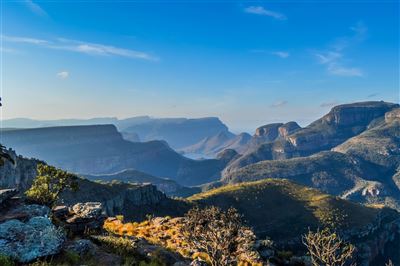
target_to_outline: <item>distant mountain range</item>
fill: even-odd
[[[357,258],[361,265],[383,265],[390,257],[395,264],[400,262],[399,251],[400,214],[389,207],[400,210],[400,108],[398,104],[382,102],[362,102],[337,106],[321,118],[303,128],[294,122],[269,124],[259,127],[252,136],[246,133],[234,135],[217,119],[210,118],[195,121],[175,119],[149,122],[146,117],[134,118],[140,124],[119,126],[123,134],[113,125],[46,126],[41,128],[19,129],[5,128],[2,133],[2,144],[17,150],[8,152],[16,162],[16,166],[7,161],[0,169],[0,188],[17,187],[22,192],[30,186],[36,174],[36,166],[40,161],[23,157],[16,154],[40,159],[50,164],[80,174],[79,184],[80,190],[76,193],[66,192],[61,195],[60,203],[70,205],[78,202],[97,201],[102,203],[108,216],[122,214],[128,219],[143,221],[148,214],[157,215],[181,216],[193,206],[206,206],[215,205],[225,209],[233,206],[240,212],[259,238],[270,237],[281,249],[298,250],[302,248],[301,237],[308,229],[322,228],[335,221],[339,233],[357,246]],[[159,132],[172,141],[178,141],[179,136],[198,130],[198,134],[189,137],[174,145],[183,145],[179,152],[198,153],[215,156],[215,159],[193,160],[185,157],[170,147],[167,142],[158,140],[146,141],[146,136],[160,138]],[[186,199],[176,199],[165,195],[187,197]],[[140,139],[145,142],[133,142],[126,139]],[[207,125],[213,125],[211,129],[206,129]]]
[[[7,130],[2,133],[2,144],[15,149],[17,153],[29,157],[38,158],[58,167],[80,174],[110,174],[129,169],[135,169],[153,175],[173,179],[184,185],[197,185],[217,180],[220,176],[220,172],[232,158],[221,158],[197,161],[186,158],[169,147],[167,143],[163,141],[135,142],[125,141],[114,125],[95,125],[90,126],[47,127],[43,128]]]
[[[144,135],[151,139],[161,132],[171,140],[182,134],[193,131],[202,133],[196,136],[192,135],[190,140],[182,138],[181,144],[185,145],[196,140],[198,142],[177,150],[186,153],[197,153],[215,156],[215,159],[195,160],[189,159],[174,150],[164,141],[132,142],[125,139],[114,125],[71,126],[65,127],[48,127],[33,129],[9,129],[3,131],[3,145],[14,148],[18,154],[39,159],[70,171],[86,175],[92,180],[97,179],[108,182],[115,180],[133,183],[140,182],[151,182],[168,194],[189,195],[198,192],[198,188],[192,190],[184,186],[202,186],[204,190],[228,184],[259,180],[266,178],[284,178],[319,189],[325,192],[363,203],[378,203],[400,209],[400,109],[398,104],[382,102],[362,102],[336,106],[327,114],[306,127],[302,128],[295,122],[267,124],[258,128],[253,136],[245,133],[234,136],[217,118],[192,119],[169,119],[153,120],[147,117],[132,118],[123,122],[116,120],[121,128],[142,139]],[[207,131],[207,125],[214,125]],[[209,135],[200,139],[200,135]]]
[[[329,113],[309,126],[294,133],[281,140],[261,145],[257,149],[242,156],[231,162],[224,171],[222,183],[234,183],[273,177],[290,179],[305,185],[314,187],[326,192],[361,202],[372,203],[380,203],[400,209],[400,183],[399,179],[400,159],[400,112],[399,105],[380,102],[369,102],[337,106]]]
[[[66,126],[95,125],[114,124],[126,139],[136,142],[139,141],[165,140],[173,149],[178,149],[195,144],[205,138],[223,132],[233,137],[233,134],[229,132],[228,127],[217,118],[213,117],[193,119],[183,118],[152,118],[148,116],[140,116],[125,119],[109,118],[77,119],[43,120],[35,120],[24,118],[9,119],[3,121],[3,128],[20,129]]]
[[[241,154],[247,153],[259,147],[261,144],[270,143],[276,140],[282,139],[300,129],[300,127],[297,123],[292,121],[284,124],[280,123],[268,124],[257,128],[253,136],[247,133],[242,133],[238,135],[229,134],[229,132],[220,132],[216,135],[205,138],[198,143],[180,150],[186,153],[203,154],[207,156],[213,157],[217,156],[220,152],[226,149],[232,149]]]

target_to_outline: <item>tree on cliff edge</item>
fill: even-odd
[[[37,175],[33,182],[31,188],[25,192],[26,196],[30,199],[41,204],[51,206],[58,200],[60,193],[67,189],[70,189],[74,191],[78,190],[78,185],[77,181],[78,177],[75,175],[49,165],[39,164],[37,167]]]

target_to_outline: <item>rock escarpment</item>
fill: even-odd
[[[0,188],[15,188],[20,191],[24,191],[30,187],[33,179],[36,175],[36,170],[37,164],[41,162],[34,159],[30,159],[17,155],[14,150],[8,150],[8,154],[15,160],[15,165],[6,160],[3,166],[0,167]]]
[[[103,210],[107,216],[113,216],[121,214],[129,216],[128,213],[137,211],[141,212],[140,208],[152,207],[156,206],[166,200],[165,194],[157,190],[155,186],[150,184],[128,184],[120,182],[114,182],[107,184],[97,183],[84,179],[80,179],[78,183],[80,189],[76,192],[67,191],[62,194],[58,203],[70,206],[82,202],[99,202],[102,204]]]
[[[236,161],[237,165],[242,167],[226,174],[222,180],[227,183],[235,183],[272,177],[279,178],[286,178],[308,186],[314,187],[331,194],[340,196],[344,198],[364,203],[377,203],[392,207],[400,210],[399,170],[400,166],[400,119],[397,115],[399,108],[395,108],[372,121],[363,132],[347,140],[329,151],[320,152],[311,156],[278,160],[265,150],[260,149],[248,156],[244,156]],[[341,118],[332,114],[329,119],[342,122],[346,124],[354,120]],[[369,116],[365,115],[364,118],[371,119],[376,116]],[[252,162],[262,159],[257,163]]]
[[[382,102],[362,102],[357,103],[341,105],[334,107],[328,114],[312,123],[308,126],[304,128],[296,130],[295,132],[273,142],[267,143],[262,145],[233,162],[224,170],[224,175],[228,175],[235,170],[250,164],[265,160],[285,159],[308,156],[324,150],[328,150],[365,131],[371,123],[375,123],[378,119],[383,119],[386,113],[400,106],[397,104]]]
[[[76,235],[81,235],[88,231],[92,231],[101,229],[104,221],[106,218],[102,211],[102,204],[99,202],[86,202],[84,203],[78,203],[68,208],[67,206],[57,206],[52,209],[53,218],[56,224],[63,227],[65,229],[71,234]]]
[[[83,174],[111,174],[127,169],[136,169],[153,175],[172,179],[184,185],[197,185],[213,181],[220,177],[220,171],[227,165],[217,160],[207,160],[197,161],[189,159],[174,151],[163,141],[153,141],[141,143],[136,143],[124,140],[114,125],[100,125],[98,126],[80,126],[45,128],[32,129],[10,130],[3,132],[3,144],[12,147],[22,155],[42,159],[49,164],[71,172]]]
[[[101,181],[107,183],[107,182],[118,181],[126,183],[141,184],[146,184],[150,183],[156,186],[158,190],[162,191],[164,193],[169,196],[178,196],[182,197],[193,194],[199,191],[199,189],[189,187],[185,187],[180,185],[174,180],[157,177],[148,174],[132,169],[128,169],[123,171],[112,174],[102,175],[84,175],[84,177],[90,180],[95,181]]]

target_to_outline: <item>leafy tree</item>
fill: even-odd
[[[70,189],[74,191],[78,190],[77,176],[75,175],[48,165],[42,164],[38,164],[37,169],[37,175],[33,182],[31,188],[25,192],[26,196],[32,200],[45,205],[51,206],[58,200],[60,193],[67,189]]]
[[[315,232],[309,231],[303,238],[303,243],[307,248],[311,257],[312,265],[315,266],[341,266],[346,265],[350,263],[354,253],[355,248],[352,244],[346,243],[334,232],[327,228],[319,231],[319,229]]]
[[[250,261],[254,262],[259,260],[259,254],[253,250],[253,245],[255,240],[255,236],[251,229],[242,224],[242,218],[235,208],[231,208],[225,212],[219,208],[212,206],[204,209],[194,208],[189,211],[185,216],[185,220],[181,230],[184,239],[193,251],[205,253],[209,256],[209,262],[212,266],[233,265],[237,265],[239,261]]]

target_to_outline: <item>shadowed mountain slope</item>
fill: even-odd
[[[95,181],[109,182],[118,181],[126,183],[136,183],[140,184],[145,183],[150,183],[156,186],[158,190],[159,190],[170,196],[178,196],[183,197],[187,196],[192,195],[199,192],[200,190],[199,188],[195,188],[185,187],[180,185],[175,181],[168,179],[157,177],[132,169],[128,169],[120,172],[111,174],[103,175],[85,175],[84,177],[90,180]]]
[[[230,185],[192,196],[189,200],[201,205],[215,205],[225,209],[233,206],[242,214],[247,222],[254,230],[258,237],[270,237],[277,245],[290,250],[300,250],[304,247],[301,242],[301,236],[310,229],[314,230],[328,226],[335,226],[338,233],[357,246],[357,259],[360,265],[383,265],[390,258],[394,261],[400,261],[400,254],[396,251],[400,234],[400,214],[392,209],[380,209],[372,208],[321,193],[317,190],[292,183],[287,180],[279,179],[265,179],[259,181]]]
[[[367,130],[336,147],[331,151],[322,152],[311,156],[281,160],[265,160],[254,164],[250,164],[225,175],[222,181],[226,183],[233,183],[257,180],[265,178],[286,178],[308,186],[314,187],[335,195],[361,202],[380,203],[399,209],[400,203],[399,171],[400,167],[400,117],[398,108],[386,113],[386,117],[375,121]]]
[[[173,148],[180,148],[192,145],[207,137],[211,137],[221,132],[234,136],[229,131],[226,125],[221,122],[218,118],[211,117],[191,119],[183,118],[154,118],[147,116],[140,116],[125,119],[109,118],[77,119],[43,120],[36,120],[24,118],[20,118],[4,120],[2,126],[5,128],[34,128],[51,127],[68,126],[91,125],[99,125],[114,124],[127,140],[134,141],[142,140],[140,141],[164,140]]]
[[[128,169],[136,169],[154,175],[173,179],[184,185],[197,185],[218,179],[220,171],[229,163],[224,159],[219,159],[195,161],[184,157],[173,150],[164,141],[153,141],[141,143],[135,143],[124,140],[114,125],[99,125],[97,126],[82,126],[11,130],[3,131],[3,144],[14,149],[20,154],[24,154],[24,156],[38,158],[50,164],[76,173],[87,174],[109,174]]]
[[[231,163],[224,172],[225,175],[247,165],[266,160],[287,159],[295,157],[302,157],[311,155],[321,151],[328,150],[361,133],[368,128],[369,124],[383,118],[385,113],[400,106],[397,104],[382,102],[361,102],[359,103],[347,104],[334,107],[328,114],[312,123],[308,126],[298,130],[282,139],[261,145],[256,149],[245,154],[240,158]]]
[[[327,222],[335,215],[335,211],[338,210],[343,214],[349,216],[348,223],[343,225],[345,227],[361,227],[369,223],[376,217],[378,210],[369,208],[321,193],[317,190],[298,185],[283,179],[266,179],[254,182],[249,182],[226,186],[191,196],[188,200],[207,205],[215,205],[225,209],[232,206],[238,209],[259,236],[269,236],[273,238],[286,239],[298,236],[307,231],[307,227],[317,228]]]

